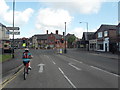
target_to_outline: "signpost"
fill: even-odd
[[[16,35],[20,35],[20,32],[15,32],[9,31],[7,32],[6,33],[6,34],[13,35],[13,34]]]
[[[21,28],[17,27],[6,27],[8,31],[9,30],[19,30]]]
[[[12,48],[13,48],[12,53],[12,58],[14,58],[14,35],[20,35],[20,32],[18,31],[17,32],[15,31],[20,29],[19,27],[14,27],[14,11],[15,1],[13,1],[13,27],[6,27],[8,31],[8,32],[5,33],[8,34],[13,35],[13,39]],[[13,31],[10,31],[11,30]]]

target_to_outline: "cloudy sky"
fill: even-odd
[[[53,0],[16,0],[15,5],[15,26],[21,27],[20,28],[20,35],[16,35],[15,38],[30,37],[36,34],[45,34],[47,29],[48,31],[49,29],[49,33],[53,32],[54,34],[56,30],[59,30],[59,34],[63,34],[61,33],[65,31],[65,21],[67,24],[66,23],[67,28],[67,33],[75,34],[76,36],[80,38],[82,37],[82,33],[87,31],[86,28],[86,23],[84,22],[88,22],[88,31],[90,32],[94,32],[99,28],[101,24],[105,24],[116,25],[118,24],[118,2],[119,0],[77,0]],[[14,0],[0,0],[0,22],[5,25],[8,26],[12,26],[13,13],[12,8],[13,3],[11,2]],[[83,22],[84,23],[79,23],[79,22]]]

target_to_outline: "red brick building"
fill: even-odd
[[[117,35],[116,30],[117,32],[116,27],[116,25],[101,25],[100,27],[96,32],[97,46],[97,51],[109,52],[110,51],[111,52],[116,51],[116,47],[117,43],[116,44],[117,40],[116,42],[117,38]]]
[[[48,34],[48,29],[46,34],[39,34],[35,35],[30,38],[31,39],[30,43],[32,43],[32,46],[36,48],[45,48],[45,49],[49,48],[53,49],[54,48],[64,48],[65,47],[64,44],[65,46],[64,42],[65,44],[63,37],[64,39],[64,36],[59,34],[58,35],[58,30],[56,30],[55,34],[51,32],[52,33]],[[62,41],[63,39],[63,43]]]

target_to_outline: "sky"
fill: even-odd
[[[113,25],[117,25],[118,24],[118,20],[120,20],[119,13],[120,13],[118,8],[120,8],[120,5],[118,5],[118,1],[120,0],[70,0],[46,0],[15,0],[15,27],[19,27],[20,29],[20,35],[15,35],[15,39],[16,38],[28,37],[27,38],[31,37],[36,34],[46,34],[46,30],[48,30],[50,34],[52,31],[54,34],[57,29],[61,35],[65,30],[65,21],[66,23],[66,35],[67,33],[74,34],[79,38],[83,38],[82,37],[83,32],[87,32],[87,24],[85,23],[88,23],[88,32],[94,32],[103,24]],[[0,23],[1,23],[8,27],[12,27],[13,25],[13,0],[0,0]]]

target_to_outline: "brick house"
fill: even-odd
[[[64,48],[64,43],[61,43],[61,39],[63,39],[63,35],[58,34],[58,30],[56,30],[55,34],[51,32],[52,33],[48,34],[48,29],[46,34],[38,34],[31,37],[30,43],[32,43],[32,46],[36,48]]]
[[[120,54],[120,22],[117,26],[117,44],[118,48],[117,49]]]
[[[89,40],[93,39],[94,33],[95,32],[83,32],[82,40],[80,42],[80,47],[86,50],[89,50]]]
[[[116,36],[117,38],[116,33],[116,25],[101,25],[100,27],[96,32],[97,46],[97,51],[109,52],[110,50],[110,52],[115,51],[117,50],[115,50],[116,44]]]

